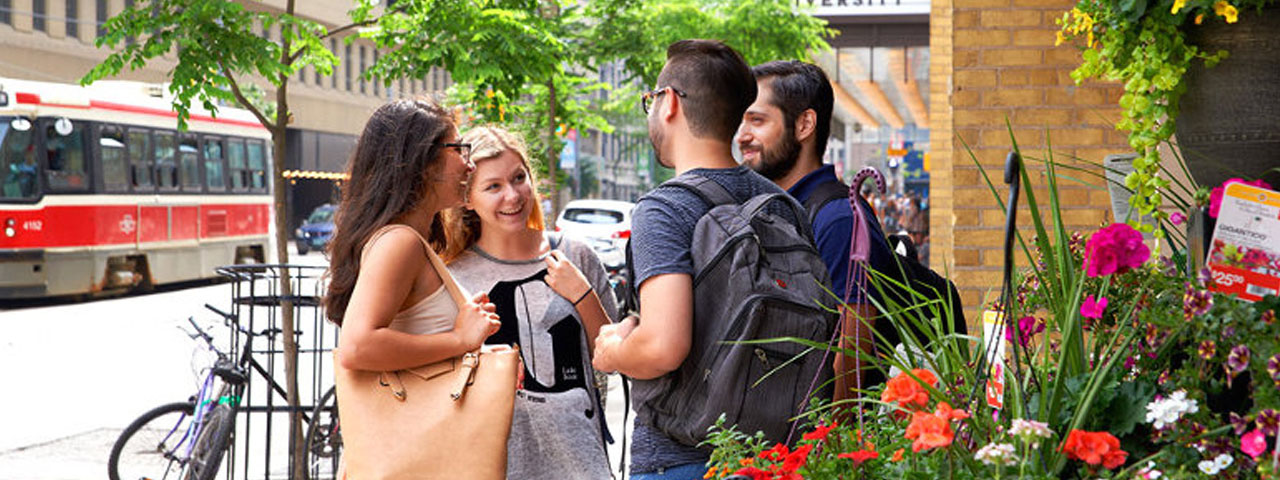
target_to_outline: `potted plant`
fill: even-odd
[[[1217,185],[1230,176],[1261,177],[1265,171],[1280,164],[1280,135],[1273,134],[1280,112],[1280,100],[1280,11],[1275,0],[1081,0],[1059,20],[1058,43],[1074,41],[1083,49],[1083,62],[1071,75],[1078,83],[1090,78],[1121,82],[1125,90],[1119,102],[1123,114],[1116,127],[1129,133],[1129,144],[1138,154],[1133,171],[1126,179],[1126,186],[1135,193],[1130,202],[1142,213],[1164,221],[1169,213],[1159,211],[1162,190],[1169,186],[1169,180],[1161,176],[1161,162],[1156,148],[1177,133],[1191,173],[1201,185]],[[1181,114],[1202,114],[1211,116],[1185,118],[1186,129],[1179,121]],[[1230,62],[1219,70],[1204,71],[1224,61]],[[1153,225],[1142,225],[1141,230],[1152,231]],[[1243,73],[1228,78],[1222,73]]]

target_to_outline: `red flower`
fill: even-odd
[[[873,450],[858,450],[853,452],[838,454],[837,458],[844,458],[851,459],[854,463],[855,468],[868,460],[878,458],[879,454]]]
[[[1149,259],[1150,251],[1143,241],[1142,234],[1125,223],[1115,223],[1099,230],[1090,236],[1086,244],[1086,273],[1088,277],[1097,277],[1115,274],[1120,274],[1139,267]]]
[[[774,477],[770,472],[754,467],[746,467],[733,472],[734,475],[740,475],[745,476],[753,480],[770,480]]]
[[[837,426],[837,422],[833,422],[829,425],[825,426],[818,425],[820,426],[815,427],[814,431],[807,433],[801,437],[805,440],[825,440],[826,437],[829,431]]]
[[[918,377],[918,381],[906,372],[900,374],[887,382],[881,398],[883,402],[896,402],[902,407],[913,410],[926,408],[929,400],[929,392],[921,382],[927,383],[931,387],[936,386],[937,382],[936,376],[930,370],[920,369],[915,369],[910,372]]]
[[[788,447],[784,444],[778,443],[771,449],[763,451],[757,456],[760,458],[776,461],[781,460],[788,455],[789,451]]]
[[[788,455],[786,457],[783,464],[783,470],[788,473],[793,473],[806,464],[808,454],[812,451],[814,445],[803,445]]]
[[[915,412],[905,434],[905,438],[914,439],[912,447],[914,453],[927,449],[945,447],[951,444],[954,438],[954,434],[950,427],[950,422],[948,418],[934,414],[922,412]]]
[[[1128,454],[1120,449],[1119,439],[1107,432],[1090,432],[1077,429],[1071,431],[1064,443],[1061,450],[1067,453],[1069,458],[1080,460],[1091,465],[1101,465],[1108,469],[1114,469],[1124,464]]]

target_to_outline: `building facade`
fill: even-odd
[[[289,83],[290,109],[294,115],[287,132],[288,150],[284,169],[291,172],[287,196],[291,229],[315,207],[336,199],[336,183],[330,177],[342,172],[365,120],[378,106],[393,98],[440,94],[452,83],[446,71],[435,69],[423,79],[396,79],[388,86],[366,80],[360,75],[378,59],[379,53],[372,43],[361,39],[348,43],[346,37],[336,36],[327,40],[329,48],[339,59],[332,75],[325,76],[312,67],[303,68]],[[94,46],[106,21],[132,4],[132,0],[0,0],[0,61],[0,77],[74,84],[112,52]],[[309,0],[297,4],[296,15],[335,28],[351,23],[346,13],[352,7],[349,0]],[[169,55],[153,60],[144,69],[123,72],[117,79],[159,83],[167,82],[177,57]],[[282,12],[287,2],[281,0],[253,1],[243,0],[247,9]],[[281,31],[277,27],[261,30],[262,37],[279,39]],[[264,87],[269,85],[257,79],[240,79]]]

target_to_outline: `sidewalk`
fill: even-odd
[[[0,480],[79,480],[106,478],[109,452],[116,438],[122,430],[121,428],[100,428],[46,442],[0,452]],[[606,416],[610,429],[616,440],[609,448],[611,471],[616,472],[622,443],[624,400],[619,376],[615,375],[610,377],[606,403]]]

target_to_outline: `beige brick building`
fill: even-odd
[[[328,39],[328,46],[340,60],[331,76],[322,76],[309,66],[291,79],[289,100],[293,118],[288,134],[289,149],[285,169],[290,170],[341,172],[365,120],[375,108],[392,98],[440,93],[451,84],[448,74],[439,68],[421,79],[398,79],[388,87],[361,79],[360,74],[377,60],[378,53],[370,42],[359,40],[348,44],[342,36]],[[122,11],[130,0],[0,0],[0,66],[0,77],[73,84],[111,52],[94,46],[106,20]],[[304,217],[314,206],[329,200],[333,193],[333,184],[328,180],[296,179],[288,192],[292,218]],[[349,0],[308,0],[297,4],[297,15],[334,28],[350,23],[347,13],[353,5]],[[122,72],[118,79],[165,83],[177,59],[171,55],[151,61],[144,70]],[[283,12],[286,2],[282,0],[241,0],[248,9]],[[279,26],[260,32],[264,37],[280,39]],[[266,87],[265,82],[242,78]]]
[[[997,298],[1001,277],[1004,213],[998,206],[972,158],[986,168],[1002,197],[1008,196],[1002,181],[1004,158],[1012,146],[1006,120],[1029,163],[1033,192],[1043,209],[1047,202],[1042,166],[1031,158],[1044,158],[1050,143],[1055,161],[1070,162],[1075,158],[1099,164],[1107,154],[1128,152],[1124,133],[1112,128],[1120,113],[1116,103],[1122,91],[1118,85],[1090,83],[1077,87],[1068,74],[1080,63],[1080,51],[1069,45],[1055,46],[1056,19],[1075,4],[1069,0],[932,0],[930,24],[930,111],[932,122],[931,223],[935,254],[931,260],[933,269],[950,271],[962,294],[972,324],[981,303]],[[1064,220],[1072,229],[1088,232],[1111,219],[1108,194],[1099,180],[1091,185],[1060,182]],[[1029,241],[1031,233],[1024,191],[1018,222]],[[1020,264],[1026,263],[1020,250],[1014,253]]]

